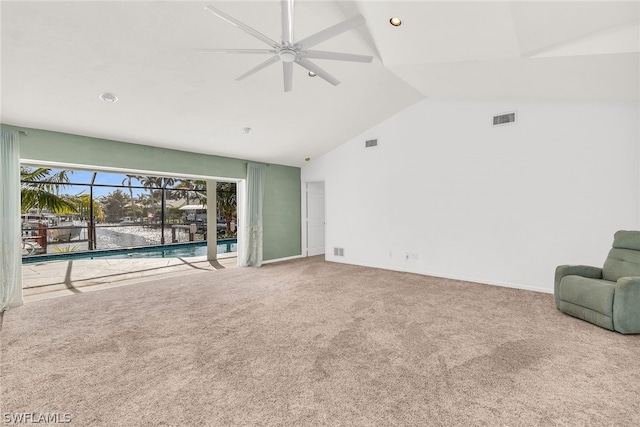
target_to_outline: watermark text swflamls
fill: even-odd
[[[36,424],[40,423],[59,424],[64,424],[71,423],[72,419],[72,415],[69,413],[45,412],[24,412],[22,413],[3,413],[2,417],[4,423],[9,425],[24,424]]]

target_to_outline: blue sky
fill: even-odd
[[[119,185],[123,185],[123,180],[127,179],[126,175],[121,173],[97,172],[96,180],[93,182],[96,184]],[[69,180],[73,183],[83,183],[90,184],[94,172],[90,171],[73,170],[69,175]],[[64,194],[79,194],[77,193],[89,194],[89,186],[68,186],[63,189],[60,192]],[[94,187],[94,198],[106,195],[116,190],[118,188],[98,187]],[[132,179],[132,185],[140,185],[139,181],[135,179]],[[134,196],[142,191],[140,190],[134,189]],[[121,188],[122,191],[128,194],[129,190],[125,188]],[[55,169],[51,171],[54,173],[60,170]],[[127,184],[128,180],[124,182]]]
[[[108,172],[98,171],[95,179],[94,184],[111,185],[121,186],[122,185],[128,185],[129,181],[127,175],[124,173]],[[68,173],[69,182],[76,184],[90,184],[95,171],[75,170],[66,169]],[[72,195],[85,194],[89,194],[90,190],[90,185],[67,185],[59,190],[59,194],[67,194]],[[94,186],[93,193],[94,198],[99,198],[115,191],[119,189],[129,196],[129,188],[117,187],[106,187]],[[133,195],[136,196],[139,194],[148,192],[148,190],[133,188]],[[143,186],[138,179],[132,177],[131,182],[131,186]],[[64,169],[51,168],[51,173],[54,174],[59,172]]]

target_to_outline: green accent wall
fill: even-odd
[[[2,124],[2,128],[26,132],[20,135],[20,145],[21,159],[75,165],[79,167],[114,168],[124,170],[144,171],[236,179],[246,179],[246,160],[162,148],[56,132],[26,128]],[[300,168],[271,164],[267,167],[263,211],[263,221],[264,233],[263,254],[264,260],[270,260],[301,255],[301,191]]]
[[[301,254],[301,181],[300,168],[286,167],[275,167],[271,165],[266,168],[266,181],[263,205],[263,238],[264,242],[263,251],[264,260],[281,258]],[[283,233],[283,226],[297,230],[294,240],[292,233]]]

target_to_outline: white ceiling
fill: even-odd
[[[297,166],[332,149],[423,98],[438,97],[507,99],[640,100],[640,2],[613,1],[594,2],[414,1],[296,2],[294,37],[298,40],[360,13],[366,18],[367,24],[314,47],[320,49],[375,56],[371,64],[313,60],[343,83],[335,87],[295,66],[292,93],[283,93],[282,66],[277,63],[240,82],[234,79],[267,58],[261,56],[199,54],[197,48],[266,48],[263,43],[203,10],[209,3],[274,39],[280,40],[280,3],[276,1],[191,2],[187,1],[1,1],[1,122],[10,124],[191,151]],[[114,92],[120,100],[113,105],[98,99],[102,92]],[[400,16],[405,23],[396,29],[388,23],[390,16]],[[253,128],[248,135],[240,132],[244,126]]]

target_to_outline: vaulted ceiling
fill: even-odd
[[[361,13],[367,23],[318,45],[316,49],[375,56],[372,63],[313,60],[342,83],[335,87],[295,65],[292,92],[283,92],[282,65],[275,64],[239,82],[234,79],[266,59],[262,56],[202,54],[196,50],[211,48],[265,48],[257,39],[210,14],[203,8],[210,4],[277,41],[282,40],[280,1],[191,2],[187,1],[1,1],[1,123],[17,125],[203,153],[297,166],[330,150],[425,97],[448,97],[464,99],[535,99],[637,102],[640,98],[640,3],[636,1],[489,1],[351,1],[295,1],[294,37],[298,40]],[[106,91],[118,95],[118,103],[104,103],[98,96]],[[388,23],[392,15],[402,18],[403,25],[395,28]]]

